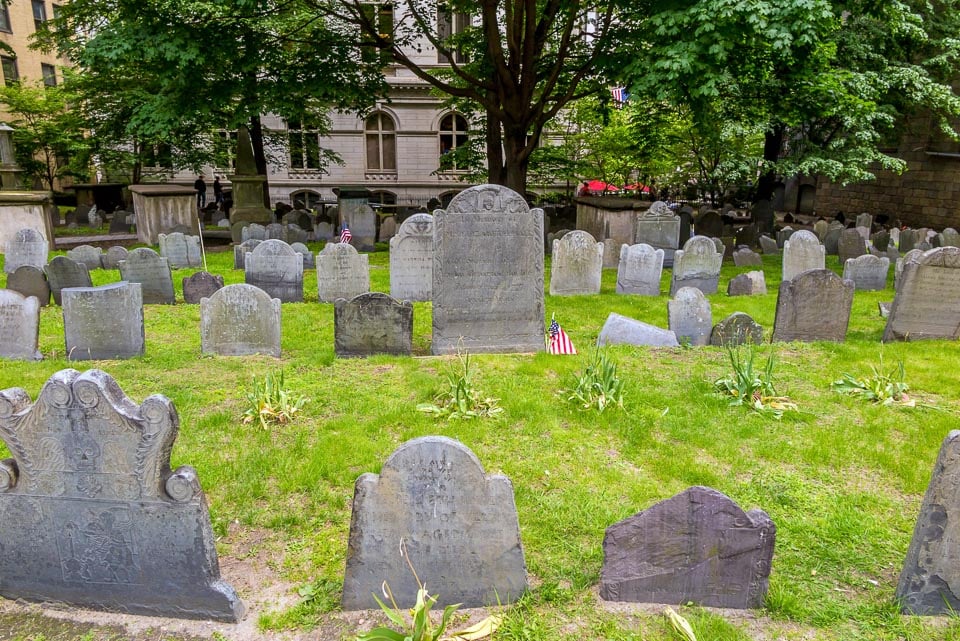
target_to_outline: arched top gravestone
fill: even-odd
[[[896,295],[893,302],[882,339],[885,343],[892,340],[944,339],[953,340],[960,338],[960,247],[941,247],[921,253],[910,253],[904,257]]]
[[[551,295],[581,295],[598,294],[600,290],[604,244],[597,242],[587,231],[575,230],[553,242],[550,290]]]
[[[102,249],[98,247],[94,247],[89,245],[81,245],[65,252],[67,257],[76,262],[84,263],[89,271],[101,268],[101,263]]]
[[[676,252],[672,276],[670,293],[672,297],[680,288],[685,286],[696,287],[706,294],[712,294],[717,291],[720,271],[724,254],[718,252],[715,243],[711,238],[704,236],[694,236],[685,243],[683,249]]]
[[[175,304],[175,295],[171,270],[168,259],[162,257],[153,249],[142,247],[130,251],[125,259],[119,263],[121,277],[124,281],[141,284],[144,304]]]
[[[261,353],[279,358],[281,354],[281,300],[272,297],[259,287],[247,284],[232,284],[217,290],[208,298],[200,299],[201,352],[229,356],[240,356]]]
[[[26,265],[41,268],[48,262],[49,244],[43,235],[31,228],[25,228],[17,231],[13,237],[7,241],[4,251],[4,272],[10,275],[20,267]]]
[[[782,265],[782,280],[790,280],[802,272],[814,269],[823,269],[825,265],[825,249],[814,233],[806,230],[800,230],[791,234],[784,242]]]
[[[646,243],[638,243],[633,245],[621,244],[616,289],[617,294],[634,294],[655,296],[659,295],[660,283],[665,253],[664,249],[656,249]]]
[[[73,287],[93,287],[89,271],[84,264],[73,260],[65,256],[56,256],[43,268],[47,277],[50,289],[56,304],[60,305],[62,301],[61,289]]]
[[[288,243],[277,239],[269,239],[259,244],[244,258],[245,274],[245,282],[261,288],[271,296],[285,302],[303,302],[303,259]]]
[[[334,302],[340,298],[351,299],[370,290],[369,275],[369,257],[365,254],[360,254],[357,249],[348,243],[328,243],[316,256],[318,292],[318,297],[321,302]]]
[[[40,309],[39,300],[34,296],[27,297],[11,289],[0,289],[0,359],[33,360],[41,360],[41,355],[37,348],[38,344]]]
[[[159,234],[160,255],[166,258],[172,268],[181,268],[200,267],[202,263],[200,244],[200,237],[179,232],[174,232],[167,234]]]
[[[101,258],[101,264],[104,269],[119,269],[119,264],[121,260],[126,260],[129,253],[129,250],[121,246],[113,246],[108,248]]]
[[[38,299],[40,306],[48,306],[50,299],[50,288],[43,270],[29,265],[23,265],[14,272],[8,275],[6,287],[21,294],[26,297],[34,296]]]
[[[853,299],[854,285],[852,281],[840,277],[829,269],[803,271],[792,280],[780,282],[772,341],[828,341],[843,342],[847,331]]]
[[[422,301],[431,300],[432,294],[433,248],[433,216],[425,213],[413,215],[402,223],[397,232],[390,240],[390,294],[399,300]]]

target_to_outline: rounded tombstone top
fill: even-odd
[[[523,197],[516,192],[504,186],[487,184],[469,188],[454,196],[445,211],[449,213],[470,213],[493,212],[516,213],[529,213],[530,209]]]
[[[291,249],[298,253],[309,253],[310,251],[308,247],[304,244],[300,242],[295,242],[290,245]]]
[[[952,268],[960,267],[960,247],[948,246],[934,248],[924,251],[913,260],[922,265],[928,265]],[[910,252],[906,255],[909,256]]]
[[[703,292],[698,287],[692,287],[686,286],[678,289],[672,298],[676,302],[690,303],[695,302],[706,302],[706,298]]]
[[[790,246],[795,247],[798,245],[811,245],[815,246],[820,244],[819,238],[813,232],[806,230],[797,230],[784,242],[790,244]]]
[[[707,236],[699,235],[692,237],[686,241],[682,250],[685,254],[710,255],[718,253],[713,239]]]
[[[327,243],[320,252],[320,255],[342,255],[359,256],[359,252],[355,247],[348,243]]]
[[[46,242],[42,234],[41,234],[36,230],[32,228],[24,228],[17,231],[14,237],[14,241],[19,243],[34,242]]]
[[[595,246],[597,242],[590,233],[582,230],[574,230],[564,235],[560,238],[554,241],[555,243],[571,249],[586,249]]]
[[[157,252],[151,248],[141,247],[142,248],[137,248],[128,252],[126,259],[135,261],[140,260],[157,260],[161,258]]]
[[[298,253],[287,243],[278,239],[268,239],[257,245],[253,250],[252,254],[257,257],[264,256],[294,256]]]
[[[243,283],[239,283],[224,286],[213,293],[207,300],[211,303],[222,301],[231,305],[234,301],[246,299],[252,299],[259,304],[265,305],[269,305],[273,299],[266,291],[254,285]]]
[[[411,216],[404,221],[400,226],[397,232],[397,236],[404,236],[408,235],[421,236],[433,235],[433,215],[426,213],[419,213]]]
[[[411,474],[424,467],[441,473],[455,471],[456,477],[465,481],[470,477],[480,480],[485,479],[485,472],[477,456],[461,442],[444,436],[425,436],[410,440],[402,444],[387,458],[382,467],[381,477],[397,474],[404,476]]]

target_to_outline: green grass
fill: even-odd
[[[546,318],[554,314],[580,351],[580,356],[473,355],[474,384],[505,410],[492,419],[438,420],[415,409],[444,390],[450,359],[429,357],[431,304],[415,303],[413,358],[334,359],[332,304],[318,303],[315,272],[305,272],[305,303],[283,305],[282,359],[201,356],[198,306],[148,306],[145,312],[147,355],[137,360],[67,363],[60,308],[48,306],[41,315],[40,348],[46,359],[37,363],[4,362],[0,368],[0,389],[18,386],[34,397],[50,374],[67,367],[104,369],[138,402],[157,392],[173,399],[182,423],[171,463],[194,465],[207,497],[222,559],[260,557],[292,590],[293,608],[252,611],[267,631],[332,626],[347,638],[370,626],[333,626],[342,581],[354,480],[363,472],[376,472],[398,444],[420,435],[441,434],[461,440],[476,453],[488,473],[505,473],[514,484],[522,537],[533,589],[519,604],[506,609],[506,623],[495,639],[637,639],[665,641],[677,638],[658,610],[614,607],[596,598],[605,527],[695,484],[712,485],[748,509],[759,506],[770,514],[778,531],[767,605],[752,618],[681,607],[702,641],[738,641],[743,639],[910,640],[960,639],[958,621],[900,616],[893,604],[894,588],[941,439],[956,425],[960,380],[954,373],[957,344],[937,341],[885,345],[885,361],[904,360],[911,396],[941,410],[876,406],[829,390],[842,372],[866,374],[878,359],[883,324],[876,302],[893,299],[892,286],[883,292],[856,292],[847,343],[775,344],[774,384],[800,406],[778,422],[714,395],[711,382],[731,373],[726,351],[715,348],[661,350],[616,346],[606,350],[623,382],[624,409],[582,412],[560,394],[592,358],[592,345],[608,313],[615,312],[666,327],[666,298],[615,295],[615,271],[605,269],[600,296],[546,297]],[[286,387],[310,399],[293,423],[264,430],[240,423],[251,380],[282,367]],[[735,311],[747,312],[772,333],[781,257],[767,257],[763,266],[770,294],[754,297],[709,296],[715,323]],[[228,251],[207,253],[210,271],[224,275],[226,284],[244,282]],[[389,291],[388,255],[381,251],[370,255],[372,289]],[[753,268],[724,265],[720,285]],[[120,280],[118,271],[94,271],[95,285]],[[182,302],[181,280],[196,270],[176,270],[173,279]],[[836,257],[827,257],[827,267],[839,272]]]

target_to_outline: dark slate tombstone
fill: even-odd
[[[723,235],[724,229],[722,219],[718,212],[714,210],[709,210],[701,215],[694,223],[694,228],[696,235],[711,237],[719,237]]]
[[[711,333],[710,345],[721,347],[734,347],[744,344],[751,344],[760,345],[763,341],[763,328],[747,314],[742,312],[735,312],[714,326]]]
[[[886,230],[882,230],[872,235],[871,240],[873,247],[882,252],[886,252],[890,244],[890,232]]]
[[[38,349],[40,306],[38,299],[34,297],[25,297],[18,292],[11,289],[0,289],[0,359],[25,360],[40,360],[42,357]]]
[[[68,368],[51,376],[33,404],[24,389],[14,388],[0,392],[0,435],[13,457],[0,462],[0,533],[5,552],[0,557],[0,594],[7,599],[65,603],[79,607],[158,616],[238,621],[245,610],[231,586],[221,579],[207,503],[193,467],[170,468],[170,455],[180,425],[177,413],[169,398],[154,394],[139,405],[127,398],[114,379],[98,369],[82,373]]]
[[[658,327],[614,313],[610,313],[598,337],[597,345],[601,346],[617,344],[625,344],[639,346],[664,347],[679,347],[675,333],[671,330]]]
[[[660,285],[664,256],[664,249],[657,249],[642,243],[632,245],[621,244],[616,287],[616,293],[658,296],[660,291]]]
[[[131,358],[143,355],[145,350],[142,288],[139,283],[121,282],[97,287],[67,288],[63,290],[63,313],[67,360],[94,360]]]
[[[762,271],[752,271],[747,273],[741,274],[735,277],[728,282],[728,288],[727,292],[728,296],[742,296],[761,295],[767,293],[764,274]]]
[[[130,233],[132,228],[127,219],[128,213],[123,210],[118,210],[113,213],[110,223],[109,230],[109,234],[116,234],[120,233],[125,234]]]
[[[238,221],[230,224],[231,242],[235,245],[239,244],[251,238],[247,237],[244,237],[244,230],[253,223],[247,220],[242,221]],[[264,239],[256,239],[260,241]]]
[[[549,290],[551,295],[563,296],[596,294],[600,293],[603,256],[603,244],[598,242],[586,231],[576,230],[553,242],[551,274]]]
[[[74,228],[77,226],[77,219],[76,210],[67,211],[64,218],[64,225],[68,227],[73,224]]]
[[[773,202],[769,200],[765,200],[754,203],[751,210],[752,221],[757,225],[759,232],[765,233],[769,233],[773,232],[775,217]]]
[[[374,292],[362,294],[348,301],[342,298],[337,300],[334,305],[335,311],[334,315],[335,353],[337,357],[363,357],[379,354],[410,355],[412,350],[413,306],[410,301],[399,301],[384,293]]]
[[[477,457],[465,445],[444,436],[427,436],[403,443],[385,462],[379,474],[364,473],[356,481],[341,606],[346,610],[377,608],[372,594],[381,594],[381,586],[386,581],[400,608],[413,607],[419,587],[408,565],[408,560],[439,600],[437,606],[459,603],[469,608],[512,603],[527,590],[526,572],[512,485],[503,475],[486,475]]]
[[[34,229],[26,228],[17,231],[7,242],[4,251],[4,272],[9,275],[16,271],[19,267],[27,265],[42,268],[48,261],[49,243],[43,235]]]
[[[83,263],[87,268],[89,272],[101,268],[101,262],[102,250],[98,247],[93,247],[89,245],[81,245],[66,252],[67,257],[76,262]]]
[[[842,227],[829,227],[823,240],[826,255],[839,255],[839,244],[840,238],[844,230]]]
[[[204,271],[199,271],[191,276],[184,278],[182,282],[182,288],[185,303],[192,304],[199,304],[202,298],[209,298],[218,290],[224,287],[224,278],[220,275],[214,275]]]
[[[678,214],[680,221],[678,240],[678,247],[682,247],[691,236],[691,231],[693,220],[693,215],[691,210],[683,209]]]
[[[942,339],[955,340],[960,338],[960,247],[942,247],[922,253],[914,253],[904,257],[901,275],[882,339],[885,342],[896,340]]]
[[[779,248],[783,249],[787,240],[792,236],[795,230],[792,227],[788,226],[780,229],[776,232],[776,241]]]
[[[600,595],[603,600],[614,601],[684,604],[690,602],[709,607],[740,608],[759,608],[763,606],[768,587],[776,533],[776,526],[764,511],[757,509],[746,512],[724,494],[707,487],[696,486],[607,528],[603,542],[604,560],[601,572]]]
[[[860,233],[855,229],[846,229],[841,232],[838,242],[838,253],[841,266],[849,259],[856,258],[867,253],[866,242]]]
[[[404,221],[389,242],[390,247],[389,258],[390,294],[399,300],[422,301],[432,300],[433,243],[433,215],[422,213],[412,216]]]
[[[255,239],[250,239],[238,245],[234,246],[234,269],[245,270],[245,257],[247,253],[251,252],[263,241]]]
[[[12,274],[8,275],[7,280],[7,289],[18,292],[26,297],[32,296],[37,298],[40,306],[45,306],[49,305],[50,297],[50,288],[43,271],[35,267],[26,265],[19,268]]]
[[[741,248],[733,252],[733,258],[735,266],[763,266],[762,256],[748,248]]]
[[[260,244],[245,257],[245,282],[261,288],[273,298],[277,298],[283,302],[303,302],[303,258],[282,240],[270,239]]]
[[[166,258],[161,257],[153,250],[149,248],[138,248],[129,252],[127,258],[120,262],[120,272],[122,280],[132,283],[137,283],[141,284],[143,302],[147,304],[175,304],[175,295],[171,269]]]
[[[722,252],[718,252],[716,245],[712,239],[704,236],[694,236],[684,245],[683,249],[677,251],[672,272],[670,294],[674,295],[681,287],[695,287],[699,289],[705,294],[712,294],[717,292],[723,256]]]
[[[281,301],[272,298],[260,288],[245,284],[233,284],[219,289],[209,298],[203,298],[200,302],[201,324],[201,352],[229,356],[241,356],[253,354],[265,354],[279,358],[281,354]]]
[[[72,260],[64,256],[56,256],[43,268],[56,305],[62,305],[61,290],[70,287],[92,287],[92,282],[86,265]]]
[[[674,333],[678,341],[682,343],[686,341],[690,346],[703,346],[708,345],[712,326],[712,313],[710,304],[700,290],[692,287],[682,287],[675,295],[672,300],[668,300],[668,321],[669,327]]]
[[[169,266],[174,269],[187,268],[198,268],[202,266],[202,259],[200,243],[200,237],[176,232],[168,234],[161,233],[158,237],[161,256],[167,259]]]
[[[287,229],[286,225],[278,223],[271,223],[266,226],[266,239],[275,239],[287,242]]]
[[[114,246],[109,248],[101,257],[101,264],[104,269],[114,269],[118,270],[120,262],[127,259],[129,252],[125,247],[118,246]]]
[[[779,288],[773,336],[773,341],[828,341],[843,342],[847,331],[854,293],[854,282],[838,277],[831,269],[805,271],[789,281],[782,281]]]

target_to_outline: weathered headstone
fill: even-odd
[[[359,295],[348,301],[342,298],[335,301],[334,325],[335,343],[335,354],[339,357],[363,357],[381,353],[400,355],[410,355],[412,350],[413,306],[410,301],[399,301],[384,293],[371,292]]]
[[[282,240],[270,239],[261,243],[251,252],[245,256],[245,282],[261,288],[272,298],[276,298],[284,302],[303,302],[303,258]]]
[[[775,255],[780,253],[780,249],[775,240],[765,235],[761,235],[758,240],[761,250],[764,255]]]
[[[678,347],[679,343],[675,334],[672,330],[660,328],[643,322],[614,313],[610,313],[601,331],[597,342],[598,346],[617,344],[624,344],[640,346],[667,347]]]
[[[410,217],[401,224],[397,232],[390,240],[389,262],[390,290],[392,296],[399,300],[422,301],[430,301],[432,296],[433,244],[433,215],[421,213]]]
[[[721,347],[734,347],[744,344],[751,344],[760,345],[763,341],[763,328],[747,314],[742,312],[735,312],[714,326],[711,333],[710,345]]]
[[[602,250],[603,254],[602,259],[602,269],[618,269],[619,265],[620,250],[618,244],[614,239],[606,238],[602,243]]]
[[[657,249],[664,249],[664,266],[672,266],[675,252],[680,247],[679,243],[681,220],[664,201],[655,201],[645,212],[641,212],[636,219],[633,237],[636,244],[645,244]]]
[[[712,315],[710,303],[699,289],[692,287],[681,287],[672,299],[668,301],[668,321],[669,329],[674,332],[678,342],[682,343],[686,342],[692,346],[704,346],[709,343],[712,326]]]
[[[267,240],[267,232],[266,227],[257,223],[253,223],[243,227],[241,233],[241,241],[244,242],[251,239],[263,241]]]
[[[302,257],[304,270],[311,269],[315,269],[315,257],[311,250],[306,245],[301,242],[295,242],[291,244],[291,248]]]
[[[899,227],[893,227],[889,230],[890,236],[891,244],[895,246],[899,249],[900,243],[900,231]]]
[[[845,229],[840,235],[838,242],[838,252],[840,264],[843,265],[847,260],[858,257],[867,253],[866,244],[865,240],[856,229]]]
[[[19,293],[25,297],[36,297],[41,307],[49,305],[51,292],[47,279],[42,269],[28,265],[23,265],[13,273],[8,275],[6,288]]]
[[[83,287],[65,288],[62,292],[64,329],[67,360],[95,360],[132,358],[143,355],[145,350],[143,304],[140,284],[121,281],[98,287]]]
[[[678,241],[677,247],[682,247],[691,236],[692,235],[691,231],[693,223],[693,211],[689,208],[682,208],[678,215],[680,221]]]
[[[660,292],[660,285],[664,256],[664,250],[654,248],[646,244],[641,243],[633,245],[621,244],[616,289],[617,294],[633,294],[653,296],[658,296]]]
[[[714,210],[708,210],[695,220],[694,229],[696,235],[711,237],[717,237],[722,236],[724,231],[723,222],[718,212]]]
[[[710,238],[703,236],[694,236],[684,245],[683,249],[677,251],[672,274],[670,293],[672,297],[682,287],[688,286],[698,288],[705,294],[712,294],[717,291],[723,255],[716,251],[716,246]]]
[[[397,224],[395,216],[387,216],[381,220],[378,235],[379,242],[388,242],[397,232]]]
[[[234,269],[245,270],[245,258],[246,254],[253,251],[263,240],[251,239],[234,246]]]
[[[728,296],[741,296],[762,295],[767,293],[764,273],[761,271],[751,271],[737,276],[729,281],[727,292]]]
[[[960,246],[960,234],[955,229],[947,227],[940,233],[940,246],[944,247],[951,246],[955,247]]]
[[[920,236],[918,230],[912,229],[905,229],[900,231],[899,236],[899,243],[898,247],[901,254],[905,254],[915,248],[917,244],[923,240]]]
[[[102,255],[101,259],[102,269],[113,269],[118,270],[120,261],[126,260],[129,252],[125,247],[119,246],[112,246]]]
[[[887,278],[889,272],[890,260],[886,257],[879,257],[868,254],[845,261],[843,269],[843,278],[853,280],[856,290],[882,290],[886,288]]]
[[[721,238],[715,237],[710,238],[714,243],[716,251],[723,257],[726,253],[727,246]]]
[[[220,275],[216,275],[203,271],[199,271],[191,276],[184,278],[182,282],[182,288],[185,303],[192,304],[199,304],[201,299],[210,297],[218,290],[224,287],[224,278]]]
[[[200,311],[201,349],[202,353],[230,356],[241,356],[253,354],[264,354],[279,358],[281,354],[281,301],[271,297],[259,287],[246,284],[232,284],[219,289],[212,296],[200,300]]]
[[[840,278],[832,271],[825,269],[802,272],[792,280],[780,282],[773,336],[773,341],[844,341],[849,321],[854,291],[854,282]]]
[[[763,266],[762,256],[748,248],[741,248],[733,252],[733,258],[735,266]]]
[[[791,235],[785,242],[783,250],[782,269],[782,280],[790,280],[800,273],[813,269],[825,269],[825,249],[812,231],[800,230]]]
[[[7,242],[4,251],[4,273],[11,274],[16,271],[19,267],[27,265],[42,269],[48,259],[49,243],[42,234],[31,228],[26,228],[18,231]]]
[[[11,289],[0,289],[0,359],[29,360],[39,360],[43,358],[37,348],[39,333],[40,305],[36,297],[25,297],[18,292]]]
[[[110,221],[109,232],[111,234],[126,234],[130,233],[132,228],[130,223],[128,221],[128,212],[122,210],[118,210],[114,212]]]
[[[886,230],[881,230],[872,235],[870,239],[870,244],[877,250],[885,254],[887,252],[890,245],[890,232]]]
[[[840,238],[844,230],[842,227],[830,227],[826,233],[823,242],[825,249],[825,253],[828,255],[838,255]]]
[[[332,223],[323,221],[315,224],[314,229],[314,239],[318,241],[330,241],[334,236],[334,229]]]
[[[14,458],[0,461],[0,539],[5,547],[0,559],[0,592],[5,598],[70,604],[75,606],[157,616],[238,621],[245,609],[230,586],[220,576],[211,522],[195,469],[189,466],[170,468],[170,455],[179,427],[177,412],[169,399],[155,394],[139,405],[127,398],[113,378],[98,369],[82,373],[68,368],[51,376],[33,404],[24,389],[14,388],[0,392],[0,435]]]
[[[92,282],[86,265],[72,260],[64,256],[56,256],[44,267],[51,293],[57,306],[62,304],[61,289],[70,287],[92,287]]]
[[[98,247],[93,247],[89,245],[81,245],[66,252],[67,257],[76,262],[82,263],[87,267],[88,271],[92,271],[96,269],[100,269],[102,265],[101,260],[102,250]]]
[[[775,212],[772,200],[763,200],[753,203],[751,210],[751,215],[752,219],[757,226],[760,232],[770,233],[773,231],[775,219]]]
[[[278,223],[271,223],[266,226],[266,239],[268,240],[273,239],[280,240],[287,243],[287,230],[286,225]]]
[[[600,595],[604,600],[615,601],[685,604],[689,602],[712,607],[739,608],[758,608],[763,606],[768,587],[775,540],[776,526],[764,511],[757,509],[746,512],[724,494],[707,487],[696,486],[607,528],[603,542],[604,560],[601,572]]]
[[[142,299],[145,304],[175,304],[175,295],[171,270],[167,260],[149,248],[138,248],[129,252],[126,259],[120,262],[120,272],[122,280],[132,283],[139,283],[142,288]]]
[[[860,213],[856,218],[856,228],[865,228],[869,231],[872,227],[873,223],[873,216],[868,213]]]
[[[829,224],[824,220],[822,219],[815,222],[813,226],[813,231],[820,241],[823,242],[829,227]]]
[[[317,254],[316,265],[319,301],[324,302],[333,302],[341,298],[349,300],[370,290],[369,269],[369,259],[367,254],[359,254],[355,247],[346,243],[329,243]]]
[[[477,457],[466,446],[444,436],[427,436],[403,443],[384,463],[379,475],[366,472],[356,481],[341,605],[344,610],[371,609],[377,606],[372,594],[379,594],[385,581],[400,607],[413,607],[419,587],[408,565],[409,561],[439,599],[438,606],[458,603],[468,608],[511,603],[527,590],[526,571],[513,492],[509,479],[501,475],[486,475]]]
[[[792,227],[788,226],[777,231],[776,236],[776,241],[779,248],[782,249],[784,248],[786,243],[794,233],[795,230]]]
[[[883,336],[883,342],[895,340],[944,339],[955,340],[960,337],[960,247],[943,247],[904,257],[903,270]]]
[[[554,241],[553,245],[550,287],[550,295],[584,295],[600,293],[603,252],[603,244],[595,241],[593,237],[585,231],[577,230],[566,234],[562,239]]]
[[[198,268],[202,266],[202,261],[200,243],[200,237],[181,233],[174,233],[166,234],[160,233],[159,237],[160,256],[167,258],[169,266],[174,269],[185,268]]]
[[[340,213],[341,221],[348,225],[352,235],[351,244],[359,251],[371,251],[375,250],[376,234],[376,213],[367,203],[354,199],[345,199],[341,197],[341,208]]]

